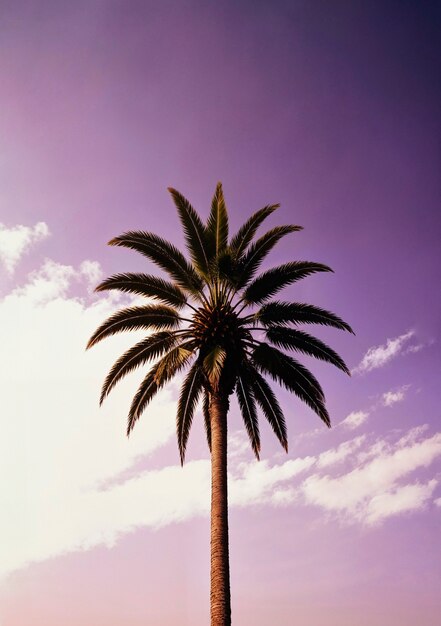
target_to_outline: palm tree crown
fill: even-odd
[[[168,280],[144,273],[115,274],[97,286],[97,291],[115,290],[147,297],[147,304],[123,309],[106,320],[91,337],[88,348],[113,334],[128,330],[144,330],[150,333],[119,358],[106,377],[101,394],[101,402],[124,376],[139,367],[153,362],[133,399],[128,416],[127,431],[128,435],[152,398],[177,373],[187,369],[181,388],[177,409],[177,436],[181,460],[183,464],[191,424],[198,402],[202,399],[204,420],[208,443],[211,449],[210,400],[215,395],[227,400],[235,391],[253,451],[259,458],[260,442],[257,407],[261,410],[284,449],[288,446],[285,418],[279,403],[265,377],[269,377],[302,399],[330,427],[330,421],[322,388],[314,375],[287,352],[300,352],[333,364],[348,374],[348,369],[340,356],[323,342],[298,328],[298,324],[321,324],[352,332],[350,326],[333,313],[312,305],[273,299],[283,288],[313,273],[333,271],[325,264],[303,261],[292,261],[256,275],[263,260],[282,237],[302,229],[298,225],[277,226],[255,239],[259,226],[279,205],[268,205],[252,215],[229,241],[228,215],[220,182],[214,195],[206,225],[185,197],[173,188],[169,189],[177,209],[183,228],[190,261],[171,243],[150,232],[132,231],[110,240],[109,245],[131,248],[142,254],[168,274]]]

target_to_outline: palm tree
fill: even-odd
[[[109,245],[130,248],[142,254],[168,274],[168,279],[142,273],[115,274],[97,286],[97,291],[116,290],[148,298],[147,304],[125,308],[111,316],[95,331],[88,344],[89,348],[108,336],[122,331],[143,330],[150,333],[120,357],[109,372],[102,389],[100,403],[124,376],[138,367],[153,361],[130,406],[127,427],[128,435],[152,398],[173,376],[186,369],[177,406],[176,428],[181,464],[184,460],[190,429],[198,402],[202,400],[204,423],[211,456],[211,626],[227,626],[231,624],[228,534],[227,484],[227,418],[230,396],[235,392],[254,455],[259,458],[260,444],[258,408],[269,423],[283,448],[288,451],[286,424],[281,407],[265,376],[271,378],[304,401],[329,427],[330,421],[322,388],[311,372],[285,351],[304,353],[333,364],[348,374],[348,369],[338,354],[318,339],[298,329],[297,324],[321,324],[352,332],[350,326],[333,313],[308,304],[273,300],[274,296],[285,287],[313,273],[332,271],[327,265],[304,261],[291,261],[255,276],[263,260],[282,237],[302,229],[297,225],[277,226],[255,240],[255,234],[262,223],[279,205],[268,205],[252,215],[229,241],[228,215],[220,182],[214,195],[208,220],[205,224],[185,197],[174,189],[169,188],[183,226],[190,262],[174,245],[150,232],[132,231],[110,240]]]

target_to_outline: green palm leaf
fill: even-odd
[[[242,258],[240,262],[240,275],[237,286],[239,288],[244,287],[254,276],[261,263],[267,255],[283,236],[298,231],[303,227],[292,225],[287,226],[281,226],[273,228],[260,238],[254,243],[250,245],[246,253]]]
[[[323,342],[307,333],[294,329],[283,327],[277,327],[273,326],[266,331],[266,335],[269,341],[274,344],[285,349],[295,350],[306,354],[327,362],[331,363],[350,376],[350,371],[340,356]]]
[[[265,304],[255,315],[255,320],[260,322],[267,327],[274,324],[281,324],[285,325],[291,323],[297,324],[301,323],[310,324],[318,324],[337,328],[353,333],[352,328],[339,317],[333,313],[313,305],[294,302],[280,302],[276,301]]]
[[[188,249],[193,263],[199,272],[204,276],[208,276],[209,270],[208,242],[206,229],[199,216],[187,199],[178,191],[170,187],[168,190],[171,194],[177,209],[184,231],[186,243]]]
[[[136,421],[137,421],[147,405],[157,392],[163,386],[177,373],[181,370],[188,361],[191,355],[191,351],[186,349],[182,346],[178,346],[169,352],[156,363],[152,367],[142,382],[132,402],[129,412],[128,419],[127,434],[130,434]]]
[[[263,221],[281,205],[275,204],[266,206],[255,213],[243,225],[232,239],[229,246],[232,253],[236,260],[240,258],[253,238],[258,228]]]
[[[236,389],[236,393],[240,409],[249,438],[253,450],[257,459],[259,459],[260,445],[260,436],[258,423],[258,419],[255,400],[252,388],[249,381],[249,377],[244,369],[242,369],[237,378]]]
[[[205,357],[203,361],[203,369],[210,383],[214,389],[218,388],[226,356],[225,350],[220,346],[216,344]]]
[[[132,401],[128,416],[127,425],[127,436],[129,436],[136,422],[139,418],[148,404],[158,391],[160,387],[155,380],[155,376],[157,368],[157,364],[155,364],[146,375],[138,389]]]
[[[250,366],[252,368],[250,378],[255,398],[267,420],[285,451],[288,452],[288,444],[286,424],[282,410],[278,401],[273,391],[261,374],[254,367]]]
[[[173,348],[166,354],[162,358],[158,363],[157,369],[155,373],[155,379],[158,384],[162,385],[173,377],[177,372],[183,368],[190,358],[193,352],[189,347],[187,343],[184,343]]]
[[[257,368],[263,373],[269,374],[273,379],[290,391],[294,393],[314,411],[324,422],[330,428],[330,419],[324,403],[325,400],[322,388],[314,376],[303,366],[292,358],[276,349],[264,344],[260,344],[254,348],[252,356],[253,361]]]
[[[121,310],[110,317],[97,329],[88,342],[87,347],[88,349],[106,337],[113,335],[120,332],[131,330],[150,329],[173,328],[179,325],[180,319],[177,312],[170,307],[163,305],[147,305],[139,307],[132,307]]]
[[[112,276],[104,280],[96,287],[95,291],[100,292],[106,290],[117,290],[128,293],[154,298],[176,308],[182,308],[187,302],[185,293],[176,285],[163,279],[158,277],[140,273],[120,273]]]
[[[174,333],[165,331],[154,334],[141,341],[124,353],[113,366],[105,380],[102,389],[100,400],[100,406],[115,385],[125,376],[129,373],[150,360],[155,359],[173,346],[177,339]]]
[[[126,247],[139,252],[148,258],[169,274],[180,287],[198,297],[203,286],[201,279],[192,265],[188,263],[183,255],[173,244],[154,234],[142,231],[130,231],[118,237],[116,237],[109,242],[109,245]]]
[[[193,417],[200,395],[203,390],[203,376],[197,363],[195,363],[188,373],[183,383],[181,388],[177,411],[177,436],[182,466],[184,464],[186,448]]]
[[[210,242],[211,252],[211,256],[217,257],[226,249],[228,241],[228,215],[226,207],[221,183],[218,183],[216,189],[212,202],[211,209],[207,224],[207,234]]]
[[[244,293],[243,300],[249,304],[258,304],[263,302],[272,296],[286,286],[295,282],[313,273],[320,272],[333,272],[331,268],[323,264],[303,261],[295,261],[271,269],[263,273],[248,286]]]

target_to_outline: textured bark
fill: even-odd
[[[211,587],[210,594],[211,616],[211,626],[231,626],[231,619],[230,585],[229,572],[228,518],[227,463],[227,426],[228,398],[224,398],[220,395],[212,395],[210,405],[211,437],[211,459],[212,481],[211,504]]]

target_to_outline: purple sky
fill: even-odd
[[[282,242],[269,261],[272,265],[294,258],[327,262],[336,274],[313,276],[284,294],[334,310],[353,326],[357,336],[317,329],[356,371],[350,379],[327,365],[309,363],[323,384],[335,429],[327,431],[307,408],[280,391],[289,426],[290,455],[281,455],[270,429],[263,425],[262,462],[252,461],[234,405],[231,414],[231,564],[233,616],[235,625],[362,626],[435,626],[440,610],[441,437],[439,423],[440,253],[440,4],[435,2],[290,2],[102,1],[69,3],[20,1],[0,4],[0,314],[3,391],[1,469],[6,503],[0,543],[0,625],[5,626],[203,625],[208,622],[209,522],[206,510],[207,453],[200,424],[196,422],[189,446],[188,467],[181,471],[172,427],[176,386],[146,415],[128,443],[124,437],[125,414],[139,378],[133,377],[98,411],[99,385],[116,356],[133,342],[129,336],[89,354],[83,351],[85,339],[117,302],[90,293],[101,275],[146,268],[141,256],[104,245],[112,237],[130,228],[152,230],[183,246],[178,220],[165,187],[174,186],[186,195],[205,218],[217,180],[222,180],[234,229],[253,211],[275,201],[283,205],[268,224],[299,223],[305,230]]]

